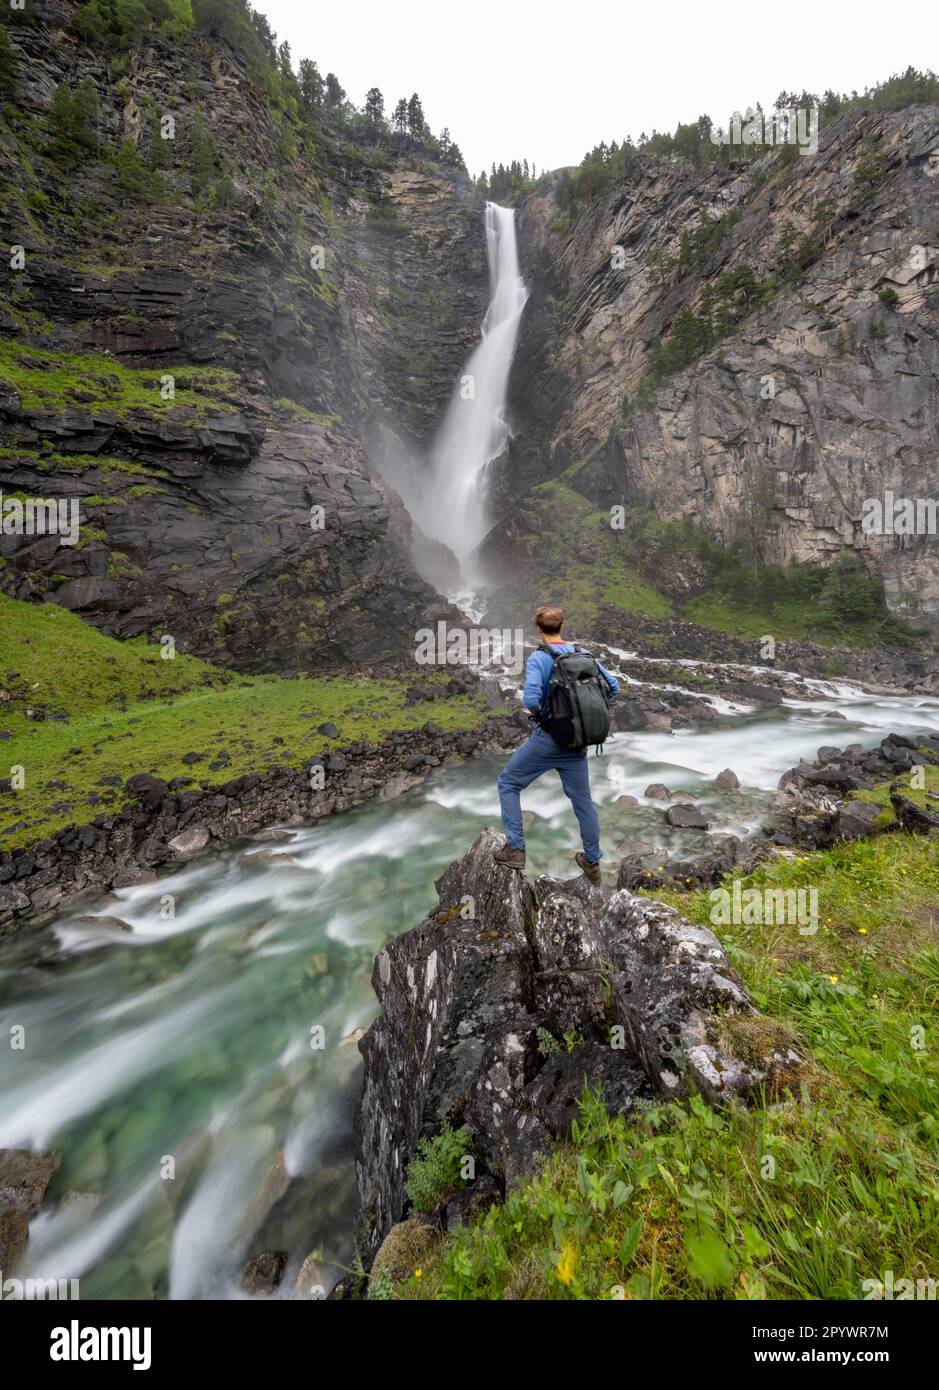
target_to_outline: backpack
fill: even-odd
[[[575,647],[571,653],[560,654],[549,644],[543,643],[537,648],[552,656],[553,666],[546,701],[547,710],[540,715],[539,724],[561,747],[573,750],[595,745],[599,748],[610,734],[609,694],[607,686],[594,657],[582,648]]]

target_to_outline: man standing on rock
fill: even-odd
[[[540,776],[553,769],[559,773],[563,789],[571,802],[580,828],[584,851],[575,854],[575,861],[593,884],[601,884],[598,813],[591,797],[586,746],[562,746],[543,725],[548,722],[549,690],[557,658],[580,650],[560,636],[565,614],[560,608],[544,605],[536,609],[534,619],[542,646],[535,650],[527,661],[522,701],[539,726],[514,753],[498,779],[502,821],[507,845],[493,856],[498,863],[524,871],[526,859],[520,800],[521,791]],[[598,662],[594,662],[599,679],[590,682],[590,696],[595,699],[598,686],[603,707],[619,693],[619,682]]]

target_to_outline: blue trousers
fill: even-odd
[[[533,781],[552,769],[559,773],[563,789],[570,800],[579,824],[585,856],[593,864],[601,859],[598,814],[590,793],[587,749],[575,751],[563,749],[542,729],[538,728],[514,753],[498,778],[502,822],[509,849],[524,849],[524,837],[519,794]]]

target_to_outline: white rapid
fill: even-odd
[[[487,202],[486,228],[491,290],[491,298],[482,327],[481,341],[472,353],[448,407],[434,447],[430,480],[418,507],[417,520],[426,534],[446,544],[458,559],[465,578],[471,579],[472,553],[487,531],[486,475],[488,467],[503,451],[510,436],[505,417],[508,379],[528,292],[520,275],[514,211]]]

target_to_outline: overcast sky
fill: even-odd
[[[723,126],[731,110],[758,101],[770,107],[781,90],[859,90],[909,66],[939,68],[939,0],[904,0],[894,8],[868,0],[822,0],[814,5],[732,1],[635,5],[627,0],[396,0],[252,0],[268,18],[279,39],[289,40],[294,61],[313,57],[323,74],[333,70],[357,106],[373,84],[382,90],[389,113],[398,98],[417,90],[434,133],[448,126],[474,175],[492,163],[527,158],[540,170],[576,163],[596,143],[668,129],[706,112]]]

